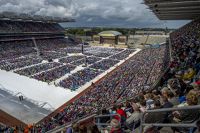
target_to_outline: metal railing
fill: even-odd
[[[143,126],[159,127],[184,127],[188,128],[197,127],[196,122],[197,121],[190,123],[172,123],[174,124],[170,123],[145,123],[145,119],[144,115],[148,113],[153,113],[166,112],[175,111],[190,110],[200,110],[200,105],[195,105],[197,106],[191,106],[171,108],[158,109],[152,110],[147,110],[146,112],[142,113],[141,117],[140,121],[141,119],[140,130],[139,128],[140,133],[144,132],[143,131]],[[199,117],[200,119],[200,116],[198,116]]]
[[[101,123],[101,120],[104,118],[109,118],[108,122],[109,121],[110,122],[113,118],[117,116],[119,119],[120,122],[121,120],[121,116],[118,114],[108,114],[106,115],[101,115],[95,116],[95,123],[99,129],[104,128],[101,126],[110,126],[110,123]]]
[[[60,132],[66,129],[72,125],[72,122],[71,122],[64,124],[53,129],[46,132],[47,133],[55,133]],[[80,123],[88,119],[92,118],[96,116],[96,114],[92,114],[92,115],[86,117],[82,117],[77,120],[76,119],[76,123]]]

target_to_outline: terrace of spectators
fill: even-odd
[[[151,89],[149,87],[141,92],[130,94],[130,90],[124,92],[131,95],[125,95],[125,104],[121,105],[127,110],[127,116],[130,112],[129,109],[133,109],[137,112],[132,112],[131,115],[137,115],[134,113],[138,113],[138,108],[141,114],[146,114],[144,118],[143,117],[141,125],[145,126],[144,131],[148,130],[154,132],[158,132],[161,128],[161,132],[163,133],[176,131],[185,133],[189,131],[195,132],[194,127],[200,126],[195,124],[199,119],[200,89],[200,69],[199,65],[200,53],[200,46],[199,33],[200,20],[196,20],[184,26],[170,35],[170,45],[171,59],[170,63],[169,68],[164,74],[160,76],[161,80],[158,85]],[[62,121],[63,117],[70,119],[72,116],[68,117],[68,111],[64,116],[60,115],[57,117],[52,117]],[[166,117],[166,112],[162,113],[166,108],[170,108],[168,111],[171,110],[174,112],[169,114],[170,118]],[[84,118],[83,121],[88,120],[92,121],[94,116],[95,115],[91,115],[87,118]],[[70,127],[70,122],[64,126],[59,129],[54,131],[63,131],[63,127]],[[46,126],[50,129],[51,127],[56,128],[53,125],[59,121],[52,121],[50,126]],[[111,114],[115,110],[111,108],[111,111],[106,113],[110,119]],[[126,102],[129,98],[128,97],[132,98],[131,102],[128,101],[128,107]],[[137,86],[131,86],[131,89],[142,90],[134,87]],[[113,98],[108,99],[105,97],[101,100],[109,100]],[[172,129],[170,128],[164,129],[165,125],[167,127],[173,127]],[[108,125],[108,130],[112,129],[112,125],[109,127]],[[155,74],[153,70],[149,75]],[[113,95],[119,93],[116,90]],[[73,106],[77,105],[77,102],[74,102]],[[100,130],[102,129],[101,125],[98,125]],[[164,63],[163,66],[167,67],[168,65]],[[165,99],[163,102],[163,98],[167,98],[167,102]],[[62,113],[69,109],[64,109]],[[133,128],[130,128],[129,132],[131,132]],[[113,79],[108,82],[114,82]],[[115,104],[121,104],[119,101]],[[141,117],[137,117],[138,121]],[[63,125],[59,123],[57,126]],[[134,120],[130,122],[137,122]],[[42,123],[48,125],[46,120],[46,123]],[[91,93],[88,94],[92,97]],[[108,124],[106,123],[99,123],[102,124]],[[185,108],[187,111],[183,111]],[[87,93],[83,96],[84,98]],[[171,108],[172,107],[178,107],[176,108]],[[178,110],[178,116],[177,111],[173,110]],[[191,108],[192,110],[187,110]],[[129,64],[127,61],[127,65]],[[110,109],[109,107],[106,109]],[[147,114],[145,110],[147,110]],[[80,123],[82,122],[80,119]],[[164,122],[168,121],[168,123]],[[70,110],[73,111],[77,110]],[[142,73],[139,74],[142,75]]]
[[[181,101],[178,103],[173,102],[173,106],[186,106],[188,107],[199,104],[198,97],[199,99],[199,87],[200,89],[199,80],[200,82],[199,73],[199,43],[200,45],[199,36],[199,29],[200,21],[196,20],[187,25],[172,33],[170,36],[171,51],[172,55],[171,59],[170,68],[164,77],[162,77],[164,82],[159,86],[164,88],[163,89],[159,88],[153,91],[148,90],[148,89],[144,92],[140,93],[139,100],[132,101],[137,104],[133,104],[131,108],[135,109],[137,105],[138,103],[140,106],[136,108],[148,109],[151,108],[155,110],[161,108],[161,104],[164,106],[165,102],[164,103],[158,103],[157,99],[160,100],[164,97],[167,97],[170,101],[172,97],[173,98],[177,99],[181,97],[186,97],[185,102]],[[196,6],[199,10],[198,4],[199,6],[199,1],[190,1],[170,0],[166,1],[156,0],[145,0],[146,4],[152,6],[152,4],[156,8],[163,4],[167,6],[170,5],[175,7],[178,11],[180,6],[184,11],[184,8],[190,10],[191,14],[183,13],[177,14],[157,15],[161,19],[197,19],[199,12],[198,10],[196,14],[192,9]],[[192,131],[188,127],[180,128],[180,125],[189,122],[186,120],[190,120],[190,122],[194,122],[198,120],[199,114],[199,109],[196,108],[196,110],[189,111],[189,115],[187,112],[181,111],[177,114],[176,111],[171,114],[173,118],[176,118],[180,120],[175,122],[179,124],[179,127],[173,129],[173,131],[185,132]],[[152,127],[156,127],[160,124],[154,124],[158,122],[162,119],[160,112],[155,115],[149,113],[146,117],[147,120],[144,122],[151,123]],[[151,103],[148,103],[152,100],[154,101],[153,106],[147,106],[140,102],[141,98],[144,99],[147,105]],[[171,92],[174,96],[168,98],[168,97]],[[158,128],[154,128],[153,130],[157,133]],[[181,89],[182,91],[178,90],[176,89]],[[149,96],[153,94],[155,96]],[[66,118],[71,118],[70,116]],[[174,124],[173,127],[177,125]],[[199,125],[195,125],[199,127],[200,129]],[[147,93],[147,95],[144,94]]]
[[[200,42],[199,38],[200,20],[195,20],[174,32],[170,36],[170,46],[163,46],[153,49],[144,49],[120,66],[114,71],[95,84],[76,99],[72,99],[75,101],[69,103],[56,111],[53,115],[49,115],[46,119],[38,124],[35,129],[38,132],[44,132],[55,128],[62,125],[68,125],[72,123],[72,120],[78,119],[84,116],[87,116],[97,112],[102,109],[106,108],[108,110],[114,105],[122,104],[119,100],[127,100],[132,99],[128,106],[124,106],[128,109],[128,112],[132,114],[139,113],[143,114],[147,110],[151,109],[154,110],[162,108],[168,108],[169,106],[165,104],[171,101],[170,107],[178,106],[179,107],[184,106],[189,108],[198,104],[199,104],[200,76],[200,66],[199,62],[200,58]],[[198,109],[187,112],[181,111],[170,113],[173,119],[172,121],[166,118],[166,114],[158,113],[154,114],[148,113],[144,122],[150,123],[154,131],[160,130],[154,124],[158,122],[166,122],[161,120],[165,120],[170,121],[169,124],[175,122],[178,124],[189,124],[195,122],[199,119],[199,109]],[[191,12],[191,15],[179,14],[181,16],[176,16],[169,13],[165,19],[190,19],[188,18],[196,19],[196,14]],[[175,0],[166,1],[171,4],[178,3],[186,3],[188,2],[194,6],[194,3],[198,5],[198,1],[187,1],[187,2]],[[185,127],[186,128],[173,128],[174,131],[188,132],[189,128]],[[155,89],[153,85],[159,78],[163,78]],[[112,108],[109,114],[121,109],[118,105],[117,109]],[[166,2],[159,0],[145,0],[149,2]],[[171,59],[169,64],[169,49],[170,47]],[[129,109],[135,110],[135,112],[129,111]],[[163,70],[166,74],[162,75]],[[167,68],[170,70],[165,71]],[[149,130],[149,127],[145,128]],[[111,126],[110,128],[114,130]],[[137,117],[138,121],[139,117]]]
[[[33,44],[32,40],[24,39],[16,41],[2,41],[0,44],[1,51],[0,60],[0,68],[8,72],[9,77],[18,76],[11,72],[14,72],[24,76],[20,76],[18,79],[22,81],[21,78],[25,79],[25,76],[39,80],[44,81],[42,82],[47,82],[49,86],[52,86],[55,80],[60,78],[64,76],[69,73],[72,74],[71,77],[81,79],[81,84],[76,89],[93,79],[95,75],[93,77],[93,71],[105,72],[104,75],[107,71],[107,70],[121,60],[122,61],[136,50],[121,49],[111,48],[95,47],[85,46],[84,49],[84,54],[82,54],[81,46],[70,46],[71,44],[66,40],[62,38],[48,38],[44,39],[36,39],[35,41],[42,54],[41,53],[40,57],[36,56],[35,46]],[[74,71],[74,73],[71,73],[75,68],[84,64],[86,61],[89,67],[98,62],[102,67],[103,71],[94,68],[84,69],[88,67],[83,67],[83,70],[79,71]],[[28,118],[24,121],[35,122],[45,116],[43,115],[38,116],[34,120],[30,117],[33,120],[27,120]],[[30,84],[28,88],[32,88],[36,87],[33,82],[31,83],[28,81],[27,84]],[[28,113],[26,111],[22,113],[34,116],[34,113]],[[65,79],[65,78],[57,80],[56,84]],[[70,95],[75,96],[67,91],[66,90],[66,95]],[[108,61],[116,61],[114,64],[110,64]],[[53,60],[52,62],[48,62],[49,58]],[[1,77],[7,72],[3,71]],[[70,86],[62,86],[64,87],[70,89]],[[83,57],[83,62],[77,62],[82,59]],[[24,120],[24,117],[20,117],[19,119]],[[105,58],[109,60],[104,63]],[[81,73],[86,71],[84,76]],[[28,95],[33,95],[34,91]],[[19,112],[17,111],[13,114],[15,115]],[[8,102],[7,107],[11,104]],[[38,83],[39,86],[43,83]],[[1,83],[6,84],[5,81]],[[17,83],[12,82],[13,85]],[[15,91],[19,91],[16,88]],[[55,87],[58,91],[60,90]],[[22,88],[17,88],[20,90]],[[64,100],[69,100],[68,98]],[[84,77],[87,76],[87,79]],[[8,79],[6,80],[13,81]],[[40,92],[43,90],[39,90]],[[40,98],[44,98],[44,96]],[[81,92],[80,90],[77,91]],[[9,110],[6,111],[9,112]]]

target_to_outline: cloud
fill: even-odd
[[[26,13],[38,15],[52,16],[67,17],[71,17],[76,18],[77,22],[71,25],[78,26],[82,25],[87,26],[96,26],[94,25],[110,26],[114,25],[126,27],[133,26],[138,27],[149,26],[153,27],[157,26],[158,27],[162,27],[165,25],[169,25],[173,27],[173,23],[166,21],[161,21],[156,18],[154,14],[150,12],[145,5],[141,4],[144,0],[0,0],[0,12],[7,11],[17,12],[22,13]],[[175,25],[177,26],[175,21]],[[183,24],[177,25],[179,26]]]

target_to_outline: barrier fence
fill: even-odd
[[[145,119],[144,115],[148,113],[154,113],[165,112],[176,111],[191,110],[199,110],[200,112],[200,105],[195,105],[197,106],[190,106],[171,108],[158,109],[152,110],[148,110],[141,115],[141,120],[140,118],[141,123],[140,128],[140,133],[144,132],[143,131],[143,127],[145,126],[156,127],[178,127],[193,128],[197,128],[197,126],[196,122],[200,119],[200,114],[198,117],[197,115],[197,120],[193,122],[189,123],[158,123],[160,122],[156,123],[145,123]]]

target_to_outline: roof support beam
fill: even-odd
[[[151,6],[151,5],[154,6],[155,4],[164,5],[168,5],[177,4],[175,5],[180,4],[187,4],[185,5],[192,3],[192,4],[195,3],[200,3],[200,1],[196,0],[198,1],[192,0],[183,0],[179,1],[173,0],[175,1],[171,0],[173,1],[164,0],[166,1],[158,2],[160,1],[156,2],[148,3],[145,2],[146,5]]]
[[[177,18],[177,19],[186,20],[195,19],[199,17],[200,15],[200,0],[145,0],[145,3],[154,14],[160,19],[164,20],[164,19],[168,20],[173,19],[173,20]]]

